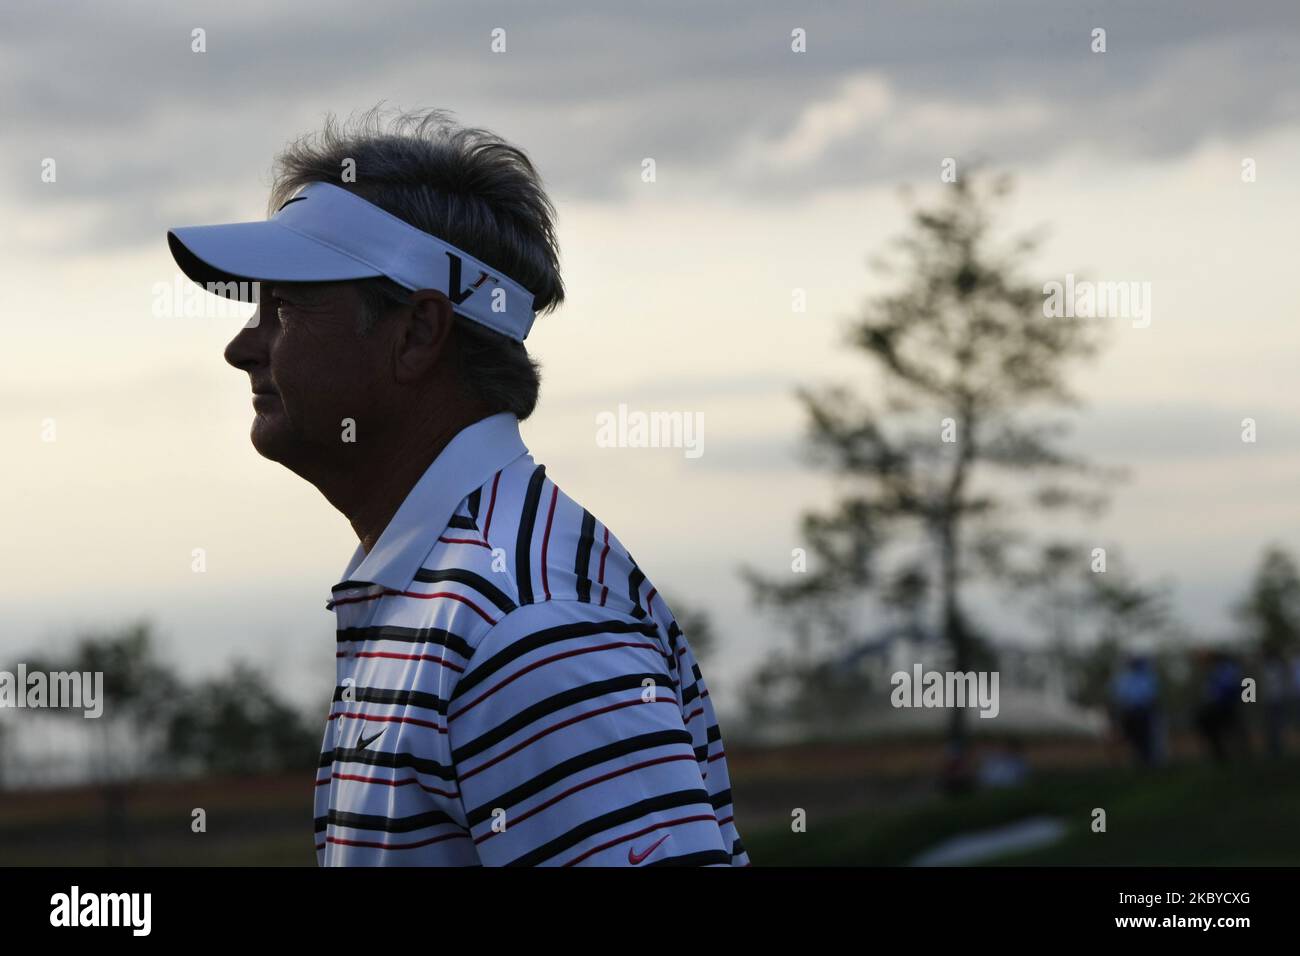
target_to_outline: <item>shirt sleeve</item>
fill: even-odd
[[[733,858],[704,778],[708,771],[707,745],[700,749],[686,725],[676,659],[653,620],[640,620],[589,603],[553,601],[512,610],[479,642],[449,701],[448,730],[459,792],[479,858],[484,865],[732,865]]]

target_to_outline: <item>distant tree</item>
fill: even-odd
[[[197,772],[224,774],[252,774],[313,767],[318,754],[319,735],[307,726],[300,712],[280,700],[265,676],[245,663],[236,663],[227,674],[203,682],[186,694],[173,713],[168,725],[167,746],[170,756],[181,766]]]
[[[1091,707],[1108,705],[1112,679],[1142,639],[1144,651],[1155,659],[1167,654],[1176,659],[1182,651],[1175,647],[1180,630],[1170,608],[1168,583],[1146,584],[1115,547],[1108,547],[1107,569],[1099,571],[1091,561],[1081,562],[1080,555],[1091,556],[1091,544],[1057,540],[1042,546],[1030,567],[1009,577],[1019,596],[1028,602],[1032,618],[1044,627],[1049,653],[1065,667],[1069,692],[1076,703]]]
[[[50,712],[74,720],[94,737],[88,777],[97,784],[103,803],[102,832],[108,866],[122,865],[130,860],[134,844],[128,807],[132,790],[140,778],[174,772],[180,767],[207,773],[254,772],[313,766],[319,738],[304,727],[301,715],[282,702],[260,674],[240,664],[227,676],[189,687],[156,655],[151,626],[145,621],[112,631],[79,637],[71,653],[26,657],[28,673],[69,671],[103,673],[102,715],[94,720],[84,720],[84,709],[66,708]]]
[[[126,781],[152,774],[166,774],[179,768],[204,773],[254,773],[312,766],[319,743],[318,733],[307,727],[300,712],[280,698],[278,691],[262,674],[247,664],[236,663],[227,674],[190,686],[157,657],[151,626],[141,621],[115,631],[82,636],[69,654],[27,659],[28,671],[103,672],[103,712],[87,729],[97,736],[89,776],[99,781]],[[59,712],[81,721],[80,708]]]
[[[182,684],[175,672],[156,657],[150,623],[140,621],[113,631],[88,634],[79,638],[70,654],[28,660],[28,671],[103,672],[102,715],[91,722],[99,743],[91,758],[91,776],[100,780],[125,779],[158,770],[162,752],[164,727],[180,695]],[[82,719],[82,710],[65,711],[71,717]]]
[[[1262,653],[1288,655],[1300,651],[1300,575],[1295,561],[1288,552],[1276,545],[1266,549],[1247,593],[1235,609],[1237,618],[1245,625]]]
[[[946,189],[946,198],[933,208],[915,208],[910,231],[898,241],[902,267],[879,266],[897,279],[896,289],[870,302],[851,330],[850,342],[871,364],[880,384],[879,402],[872,404],[844,385],[799,392],[810,419],[810,438],[815,461],[832,469],[847,490],[823,510],[804,514],[802,530],[809,557],[807,572],[776,580],[745,570],[758,602],[790,612],[801,641],[815,623],[834,640],[854,631],[864,595],[873,593],[883,610],[914,622],[926,619],[947,644],[956,670],[968,670],[982,654],[981,639],[962,602],[967,586],[978,578],[1007,579],[1026,541],[1012,512],[1013,502],[1044,509],[1100,507],[1096,471],[1062,449],[1063,423],[1042,417],[1043,410],[1077,403],[1064,381],[1068,364],[1096,353],[1100,327],[1094,321],[1045,317],[1043,285],[1020,278],[1021,265],[1038,241],[1025,235],[1003,247],[992,234],[992,207],[1010,191],[1009,178],[974,175]],[[959,750],[965,741],[965,711],[953,708],[949,739]]]
[[[1082,618],[1090,604],[1089,600],[1092,583],[1089,579],[1090,572],[1086,566],[1081,566],[1080,555],[1087,552],[1083,544],[1052,541],[1041,547],[1038,561],[1013,582],[1030,603],[1031,614],[1045,629],[1049,645],[1063,652],[1067,651],[1077,644]]]
[[[1164,633],[1170,621],[1170,611],[1166,589],[1159,586],[1145,586],[1126,576],[1121,577],[1112,571],[1105,574],[1092,574],[1087,579],[1092,583],[1093,611],[1099,619],[1099,639],[1127,649],[1137,636],[1158,637]]]
[[[97,785],[103,808],[102,824],[107,866],[123,865],[130,857],[131,831],[127,810],[129,790],[136,779],[165,770],[163,753],[164,727],[183,690],[178,675],[156,658],[150,625],[142,620],[113,631],[92,633],[79,638],[70,654],[27,658],[28,671],[103,673],[101,715],[93,720],[84,720],[84,709],[64,708],[50,712],[76,721],[93,735],[95,744],[89,758],[89,776]]]
[[[751,724],[764,725],[773,721],[805,730],[811,727],[816,732],[835,729],[847,714],[862,707],[864,696],[871,690],[880,690],[881,686],[873,686],[868,676],[833,659],[815,659],[788,649],[778,649],[764,659],[741,691],[742,705]]]

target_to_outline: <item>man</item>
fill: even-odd
[[[226,360],[250,376],[255,414],[250,436],[257,451],[312,483],[350,522],[360,541],[328,603],[337,616],[337,680],[316,783],[316,850],[321,865],[748,865],[734,820],[727,767],[716,716],[689,645],[666,604],[614,533],[559,489],[522,443],[517,425],[537,404],[538,370],[522,343],[535,317],[563,302],[552,207],[526,154],[486,131],[457,127],[436,111],[387,119],[374,110],[357,123],[326,128],[291,145],[277,160],[268,221],[171,229],[167,238],[177,263],[190,278],[228,296],[260,283],[258,315],[228,344]]]
[[[1120,672],[1111,681],[1112,719],[1142,766],[1159,763],[1158,731],[1159,715],[1160,679],[1151,660],[1139,653],[1129,656]]]

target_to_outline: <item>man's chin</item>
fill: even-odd
[[[320,448],[305,440],[300,432],[296,431],[283,414],[277,411],[257,413],[250,430],[251,443],[258,454],[305,478],[310,474],[320,456]]]
[[[275,420],[280,416],[257,413],[250,430],[250,439],[255,450],[263,457],[279,463],[284,463],[289,454],[292,443],[284,428],[284,422]]]

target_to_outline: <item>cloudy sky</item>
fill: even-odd
[[[450,108],[462,122],[491,128],[530,151],[557,205],[568,302],[528,339],[546,369],[542,405],[523,430],[532,450],[565,489],[615,529],[663,592],[712,611],[724,646],[706,674],[725,712],[744,673],[786,635],[749,608],[738,565],[788,571],[800,510],[819,501],[828,485],[801,460],[796,386],[844,379],[872,389],[873,375],[841,346],[843,328],[862,302],[885,287],[865,265],[906,222],[899,186],[937,195],[941,160],[986,161],[1017,175],[1007,228],[1051,227],[1029,274],[1044,281],[1071,272],[1153,284],[1151,327],[1114,322],[1109,351],[1075,378],[1087,405],[1077,428],[1078,449],[1131,471],[1094,534],[1119,544],[1142,579],[1172,581],[1181,618],[1206,637],[1229,633],[1227,611],[1266,541],[1300,550],[1300,420],[1293,388],[1300,349],[1294,215],[1300,206],[1300,25],[1293,1],[1224,3],[883,2],[583,4],[547,3],[42,3],[15,1],[0,6],[0,280],[0,437],[7,452],[0,493],[6,543],[0,551],[0,655],[6,660],[85,628],[147,616],[157,622],[167,658],[194,676],[239,655],[283,671],[290,694],[318,703],[333,674],[332,620],[322,604],[356,544],[348,525],[312,488],[252,452],[248,380],[220,359],[238,318],[156,318],[153,287],[177,275],[163,238],[169,225],[261,218],[273,154],[330,112],[343,115],[374,105]],[[703,413],[705,453],[597,448],[594,418],[618,407]],[[1258,420],[1258,443],[1240,442],[1243,417]],[[191,572],[193,548],[207,550],[207,573]],[[793,288],[807,290],[807,312],[791,313]],[[807,52],[791,51],[793,29],[806,30]],[[1091,51],[1093,29],[1106,29],[1106,52]],[[193,29],[206,31],[206,53],[191,51]],[[656,160],[656,182],[640,178],[644,158]],[[1256,161],[1257,181],[1241,182],[1245,158]],[[56,181],[41,181],[44,160],[55,160]],[[507,49],[491,52],[498,27]]]

